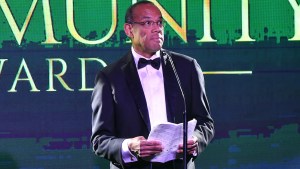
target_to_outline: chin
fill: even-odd
[[[154,50],[152,51],[157,51],[161,49],[162,48],[162,44],[158,44],[160,45],[155,45],[152,49]]]
[[[159,51],[162,47],[158,47],[160,48],[155,48],[151,51],[155,52]]]

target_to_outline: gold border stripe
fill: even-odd
[[[252,71],[204,71],[203,74],[208,75],[244,75],[246,74],[251,75],[252,73]]]

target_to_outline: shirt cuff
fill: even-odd
[[[133,155],[130,151],[128,147],[128,143],[129,139],[125,139],[122,143],[122,158],[125,164],[126,163],[134,162],[138,161],[137,157]]]

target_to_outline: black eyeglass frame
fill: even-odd
[[[153,24],[155,24],[160,27],[162,28],[165,27],[166,23],[165,20],[160,20],[158,21],[154,22],[156,21],[151,21],[137,22],[133,21],[129,22],[126,23],[131,24],[138,24],[147,28],[149,28],[153,26],[155,25]]]

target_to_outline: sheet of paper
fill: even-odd
[[[150,161],[155,162],[165,162],[176,159],[177,151],[179,144],[183,144],[183,125],[182,123],[178,124],[170,123],[164,123],[156,126],[152,129],[149,135],[148,140],[157,140],[161,142],[163,147],[163,151],[152,158],[151,157]],[[191,139],[194,130],[197,122],[198,121],[194,119],[188,122],[188,139]]]

